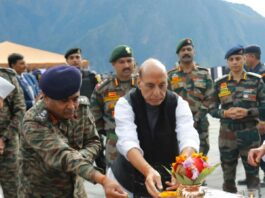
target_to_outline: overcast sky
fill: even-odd
[[[265,17],[265,1],[263,0],[225,0],[231,2],[240,3],[250,6],[251,8],[259,13]]]

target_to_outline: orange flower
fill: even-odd
[[[179,164],[183,163],[187,158],[188,157],[184,155],[180,155],[176,157],[176,163]]]

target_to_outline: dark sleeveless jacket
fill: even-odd
[[[93,91],[97,83],[97,80],[94,73],[89,71],[81,70],[82,76],[82,84],[80,90],[80,95],[85,96],[87,96],[90,100]]]
[[[125,97],[128,101],[132,108],[134,112],[135,118],[135,123],[137,127],[137,132],[140,144],[140,146],[144,153],[144,157],[147,162],[155,169],[159,172],[162,178],[162,182],[170,181],[171,177],[165,170],[164,166],[170,168],[171,163],[175,160],[175,156],[179,154],[178,142],[175,130],[176,126],[176,118],[175,113],[177,105],[178,97],[176,94],[170,91],[167,91],[165,99],[161,104],[159,108],[159,115],[155,127],[153,131],[151,131],[148,121],[146,109],[145,107],[146,105],[145,101],[139,89],[137,88],[130,91]],[[119,154],[119,155],[111,167],[114,175],[120,184],[128,190],[138,195],[145,196],[150,196],[147,192],[144,184],[145,180],[144,176],[131,165],[126,159],[126,158]]]

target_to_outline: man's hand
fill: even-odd
[[[0,138],[0,155],[3,155],[5,146],[5,142],[4,142],[3,138]]]
[[[265,122],[263,121],[261,122],[259,122],[257,126],[257,128],[259,132],[260,136],[261,135],[265,134]]]
[[[151,167],[150,167],[147,172],[145,181],[145,185],[147,189],[147,190],[151,196],[155,198],[159,197],[159,194],[161,190],[163,190],[162,182],[161,181],[161,177],[159,173]]]
[[[239,119],[245,118],[248,114],[248,110],[244,108],[238,107],[233,107],[231,108],[227,109],[229,110],[225,110],[224,115],[225,118],[230,118],[234,120]]]
[[[0,109],[4,108],[3,107],[3,100],[0,96]]]
[[[169,186],[165,189],[168,191],[176,190],[179,186],[179,184],[176,179],[172,176],[171,179],[170,183],[169,181],[166,181],[166,185],[167,185]]]
[[[125,192],[123,190],[120,185],[116,182],[106,177],[102,184],[105,192],[105,196],[108,198],[128,198],[128,194]]]
[[[253,166],[258,166],[261,158],[262,158],[263,155],[265,155],[265,146],[264,144],[259,147],[254,149],[252,149],[250,150],[248,154],[248,163]]]

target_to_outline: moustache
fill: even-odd
[[[131,71],[131,69],[130,68],[126,68],[121,71]]]
[[[184,57],[182,58],[191,58],[191,56],[187,54],[182,56]]]

